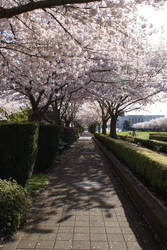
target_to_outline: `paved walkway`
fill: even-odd
[[[68,249],[79,250],[124,250],[131,249],[159,250],[163,249],[161,245],[154,238],[152,233],[144,221],[139,215],[120,184],[118,178],[112,173],[108,163],[90,138],[81,137],[79,141],[74,144],[71,148],[64,153],[61,162],[52,170],[51,177],[51,182],[47,189],[39,194],[34,200],[32,212],[30,218],[22,231],[17,233],[14,240],[6,245],[2,250],[30,250],[34,249],[45,250],[64,250]]]

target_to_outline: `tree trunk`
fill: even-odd
[[[65,127],[69,127],[71,122],[70,120],[65,120]]]
[[[102,134],[106,135],[106,130],[107,124],[105,120],[103,120],[102,123]]]
[[[110,122],[110,132],[109,136],[113,138],[117,138],[116,132],[116,128],[117,116],[112,116]]]
[[[41,116],[39,110],[37,109],[33,110],[32,108],[32,114],[30,116],[30,121],[33,122],[40,122],[42,117]]]
[[[100,133],[101,132],[100,129],[100,124],[98,124],[98,132]]]
[[[57,103],[55,100],[55,104],[53,108],[54,116],[55,123],[58,125],[61,125],[60,112],[59,108],[58,107]]]

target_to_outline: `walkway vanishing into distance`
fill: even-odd
[[[139,249],[152,250],[160,250],[164,248],[155,239],[152,232],[139,214],[121,185],[117,176],[112,172],[112,168],[94,143],[91,138],[86,136],[80,138],[74,145],[61,156],[61,161],[55,165],[51,173],[51,183],[46,189],[34,198],[33,206],[31,215],[27,223],[22,230],[16,234],[15,239],[2,248],[4,250],[30,250],[34,249],[47,250],[65,250],[69,249],[78,250],[128,250],[135,250]]]

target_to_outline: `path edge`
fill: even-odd
[[[167,209],[148,189],[148,188],[143,185],[132,173],[128,168],[128,167],[119,161],[112,152],[102,145],[99,141],[99,140],[93,137],[94,142],[95,142],[100,149],[108,160],[112,163],[112,166],[111,166],[120,178],[125,188],[128,192],[130,194],[130,198],[134,201],[137,206],[137,208],[144,216],[156,235],[162,242],[165,247],[166,250],[167,248]]]

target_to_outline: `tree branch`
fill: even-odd
[[[5,18],[10,18],[17,15],[35,10],[35,9],[50,8],[57,6],[60,6],[68,4],[79,4],[93,2],[98,1],[102,1],[100,0],[42,0],[40,1],[34,2],[32,1],[27,4],[17,6],[17,7],[6,8],[0,7],[0,19]]]

